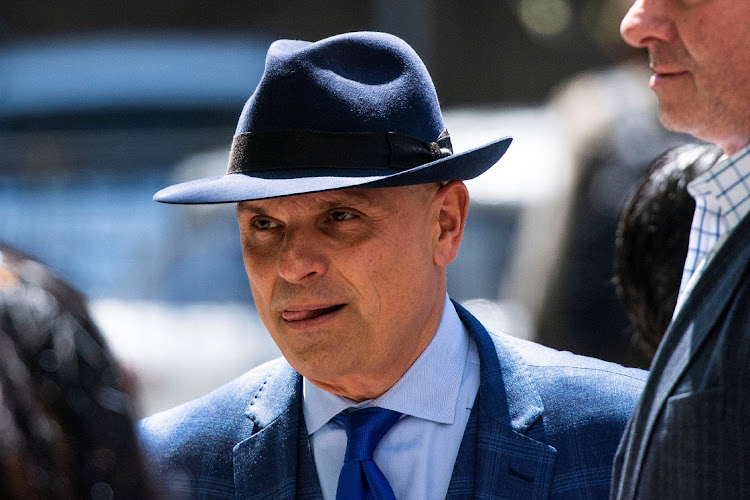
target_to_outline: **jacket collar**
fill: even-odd
[[[454,302],[457,312],[476,342],[480,359],[480,387],[478,397],[479,409],[476,442],[476,456],[474,475],[474,498],[547,498],[551,484],[556,452],[554,448],[533,438],[543,427],[544,408],[541,397],[534,385],[527,366],[519,354],[509,343],[489,333],[480,322],[458,303]]]
[[[541,398],[532,381],[526,365],[516,351],[500,338],[490,335],[480,322],[460,305],[454,302],[457,312],[476,342],[480,359],[480,384],[474,479],[474,496],[498,498],[507,494],[510,483],[522,498],[545,497],[550,487],[556,452],[553,448],[530,437],[533,424],[539,422],[540,426],[544,409]],[[294,498],[305,492],[311,499],[321,496],[301,414],[302,378],[285,362],[275,366],[248,405],[246,414],[254,423],[252,435],[234,447],[234,467],[236,494],[238,498]],[[297,491],[300,480],[306,484],[304,492]],[[522,453],[508,450],[523,449]]]
[[[482,419],[487,418],[507,426],[522,434],[538,419],[542,416],[544,409],[541,398],[533,383],[527,367],[516,350],[496,336],[490,334],[478,320],[454,300],[454,305],[460,318],[476,342],[480,360],[480,386],[482,391],[482,404],[479,408],[486,413],[479,415]]]

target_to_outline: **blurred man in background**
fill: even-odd
[[[653,73],[649,84],[658,97],[661,121],[668,127],[719,145],[727,157],[692,182],[688,189],[697,202],[675,315],[653,362],[647,386],[626,430],[615,463],[612,498],[745,498],[750,496],[750,428],[747,424],[750,407],[750,230],[750,109],[750,3],[731,0],[639,0],[634,3],[621,23],[621,34],[630,45],[647,48]]]
[[[240,117],[226,175],[171,186],[156,194],[155,200],[170,203],[236,203],[245,265],[259,314],[285,358],[261,366],[203,398],[143,420],[141,438],[166,488],[177,494],[232,498],[417,499],[430,498],[570,498],[607,496],[613,451],[646,375],[641,371],[557,351],[486,330],[471,314],[447,297],[446,268],[457,255],[470,202],[464,180],[477,176],[497,162],[510,143],[509,137],[454,155],[430,76],[419,57],[404,41],[389,34],[346,33],[313,43],[282,39],[269,47],[264,76]]]
[[[560,211],[563,219],[564,233],[546,284],[538,309],[532,309],[537,325],[535,338],[546,345],[631,366],[648,367],[650,359],[631,343],[626,334],[628,318],[612,284],[613,241],[621,208],[653,159],[667,149],[692,141],[690,136],[667,131],[660,122],[656,111],[657,99],[644,83],[650,78],[645,54],[624,44],[616,29],[633,0],[605,0],[597,20],[597,39],[614,64],[580,73],[562,82],[551,97],[548,105],[563,121],[567,140],[572,149],[574,168],[567,203]],[[524,286],[539,286],[536,281]]]

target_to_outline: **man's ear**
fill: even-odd
[[[436,244],[434,248],[434,263],[441,267],[447,267],[456,257],[461,241],[469,207],[469,196],[467,188],[463,182],[458,180],[449,182],[439,188],[434,198],[438,211],[438,229]]]

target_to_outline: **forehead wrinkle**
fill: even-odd
[[[350,189],[329,191],[318,193],[321,197],[320,204],[321,207],[333,207],[351,203],[372,205],[373,196],[374,189],[359,188],[361,189]]]

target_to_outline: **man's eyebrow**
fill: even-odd
[[[260,207],[246,203],[240,202],[237,203],[237,207],[236,211],[238,216],[242,213],[247,212],[254,214],[261,215],[268,215],[266,211]]]
[[[350,205],[354,208],[359,207],[365,208],[378,206],[378,197],[371,190],[361,189],[359,190],[349,190],[344,193],[335,191],[318,193],[319,198],[313,207],[314,210],[328,210],[340,207],[345,207]],[[261,206],[256,205],[251,201],[237,202],[237,217],[244,213],[248,213],[254,215],[269,216],[273,210],[273,207],[269,210]]]

